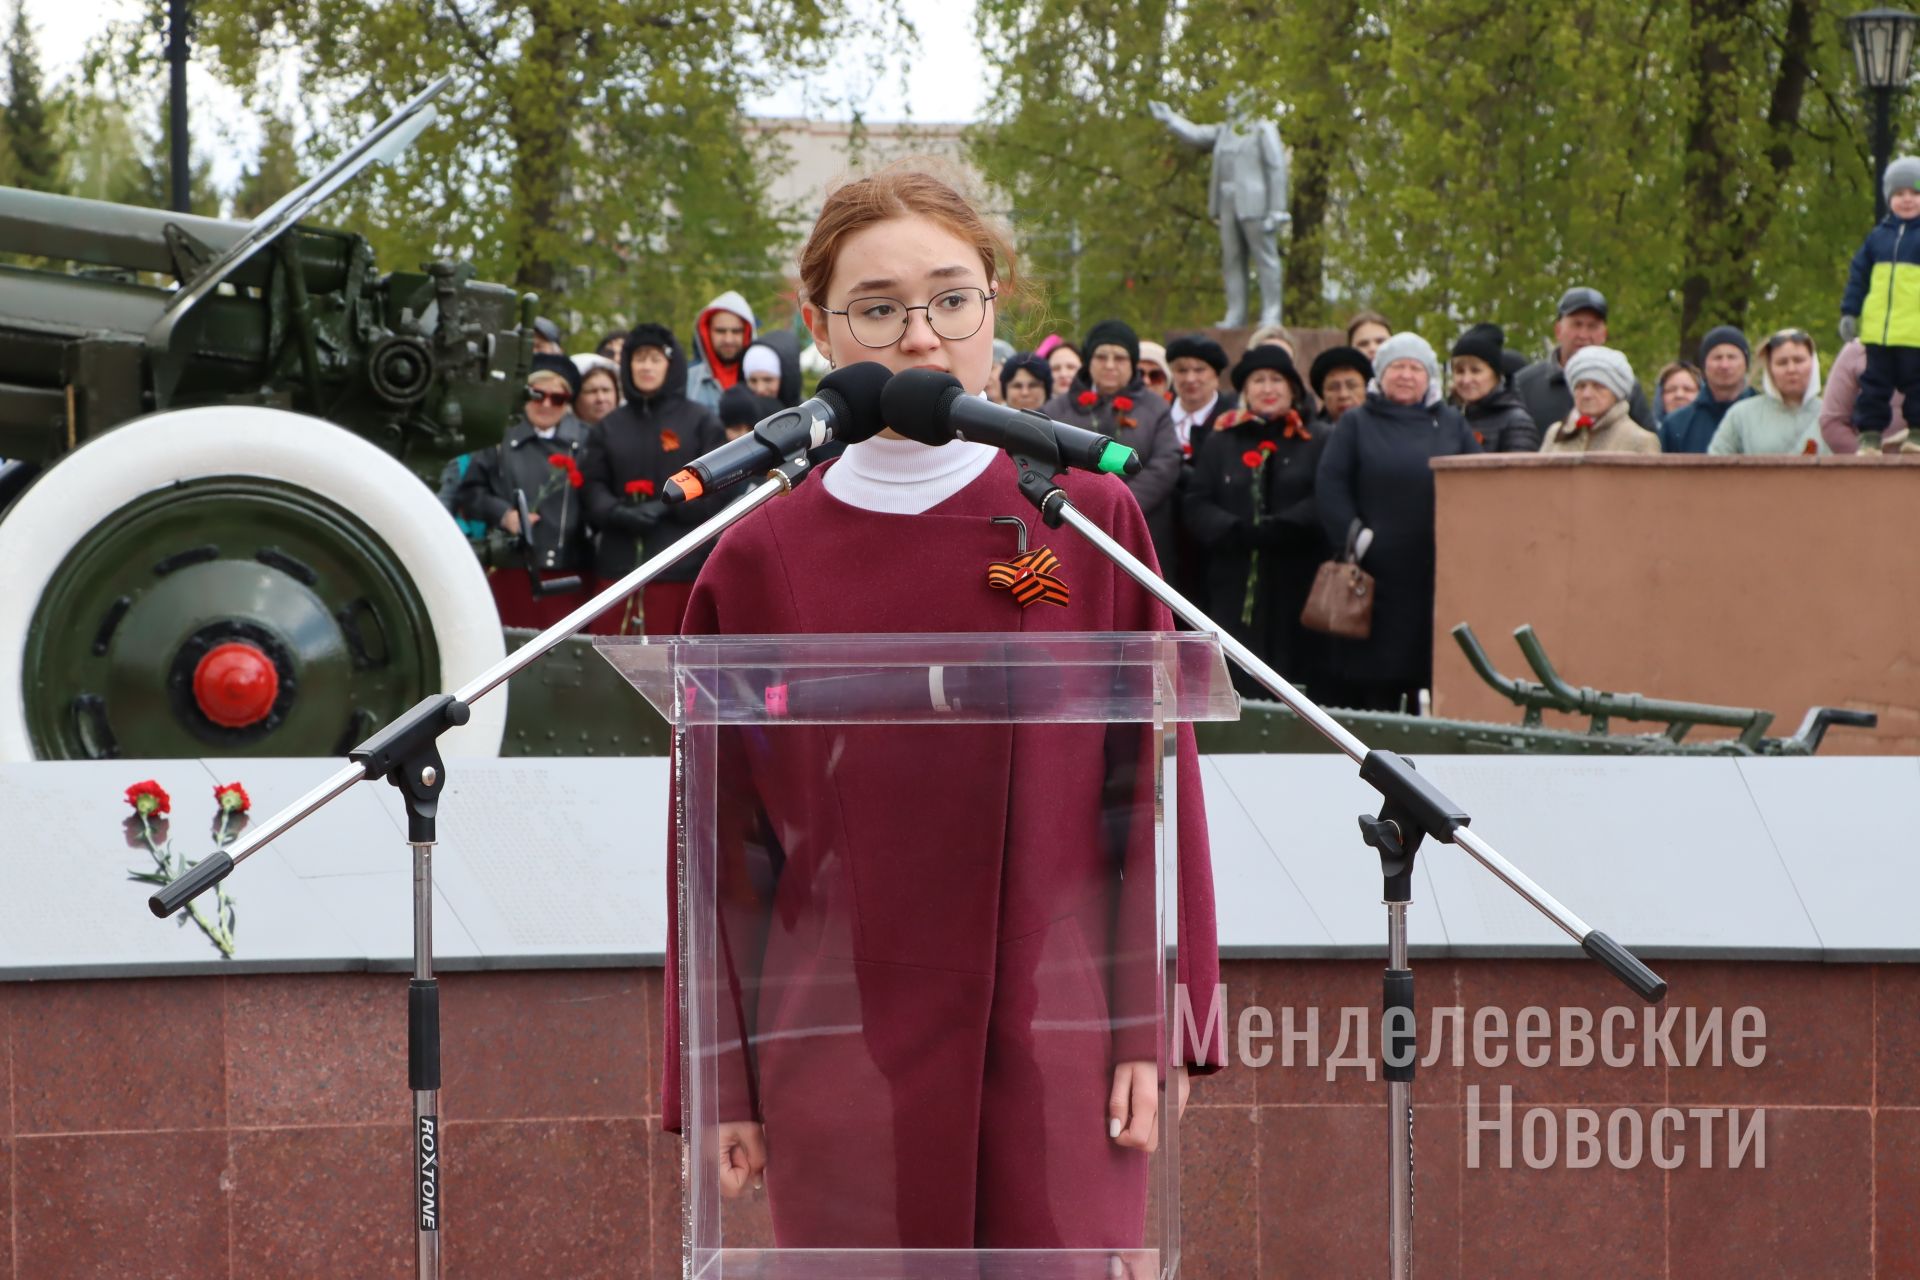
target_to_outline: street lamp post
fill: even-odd
[[[1920,28],[1920,17],[1901,10],[1879,8],[1848,16],[1846,21],[1859,81],[1872,106],[1873,183],[1877,221],[1886,217],[1887,209],[1883,178],[1892,148],[1892,107],[1895,96],[1906,89],[1911,73],[1916,28]]]

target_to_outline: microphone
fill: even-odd
[[[933,446],[957,438],[1014,451],[1051,466],[1054,472],[1071,469],[1133,476],[1142,468],[1138,453],[1106,436],[1056,421],[1037,412],[1016,410],[965,394],[957,379],[936,370],[908,369],[892,376],[880,400],[884,421],[898,433]]]
[[[803,451],[834,441],[851,442],[869,438],[882,429],[881,396],[890,376],[887,368],[876,362],[861,362],[832,371],[822,380],[815,396],[790,409],[784,409],[756,424],[751,432],[708,452],[668,479],[660,495],[669,505],[684,502],[727,487],[751,475],[763,474]]]

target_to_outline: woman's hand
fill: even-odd
[[[1130,1061],[1115,1066],[1109,1101],[1109,1136],[1119,1147],[1153,1152],[1158,1147],[1158,1071],[1153,1061]]]
[[[738,1199],[750,1186],[759,1189],[767,1160],[763,1126],[753,1122],[729,1122],[717,1126],[716,1138],[720,1188],[725,1199]]]

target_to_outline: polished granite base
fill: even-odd
[[[1416,1083],[1416,1275],[1450,1277],[1914,1277],[1920,1265],[1920,971],[1910,966],[1668,961],[1672,1005],[1765,1009],[1767,1058],[1757,1067],[1634,1066],[1455,1067],[1448,1051]],[[0,1234],[0,1276],[315,1280],[412,1275],[403,976],[345,973],[14,983],[0,986],[8,1098],[0,1188],[13,1228]],[[444,980],[445,1274],[452,1280],[679,1276],[679,1140],[660,1132],[657,1111],[661,973],[644,968],[451,973]],[[1275,1061],[1198,1081],[1183,1132],[1184,1271],[1193,1279],[1377,1277],[1384,1270],[1385,1088],[1355,1072],[1281,1065],[1280,1010],[1317,1007],[1330,1046],[1341,1008],[1377,1003],[1380,967],[1372,961],[1229,961],[1230,1022],[1250,1003],[1273,1011]],[[1766,1108],[1766,1168],[1615,1166],[1468,1167],[1467,1089],[1493,1095],[1511,1085],[1516,1108],[1637,1110],[1646,1123],[1660,1107]],[[1603,972],[1570,960],[1416,961],[1421,1006],[1590,1008],[1597,1016],[1620,999]],[[733,1257],[725,1275],[785,1276],[771,1261]]]

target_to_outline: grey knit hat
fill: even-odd
[[[1914,188],[1920,191],[1920,156],[1902,156],[1891,161],[1884,172],[1883,179],[1884,194],[1890,199],[1895,192],[1904,188]]]
[[[1427,369],[1430,389],[1438,387],[1440,382],[1439,364],[1434,350],[1425,339],[1410,331],[1402,331],[1392,335],[1382,343],[1373,356],[1372,363],[1377,379],[1394,361],[1409,359],[1417,361]]]
[[[1570,388],[1582,381],[1592,381],[1610,389],[1621,401],[1630,398],[1635,382],[1635,376],[1628,360],[1622,353],[1609,347],[1596,345],[1583,348],[1575,353],[1565,364],[1565,375]]]

